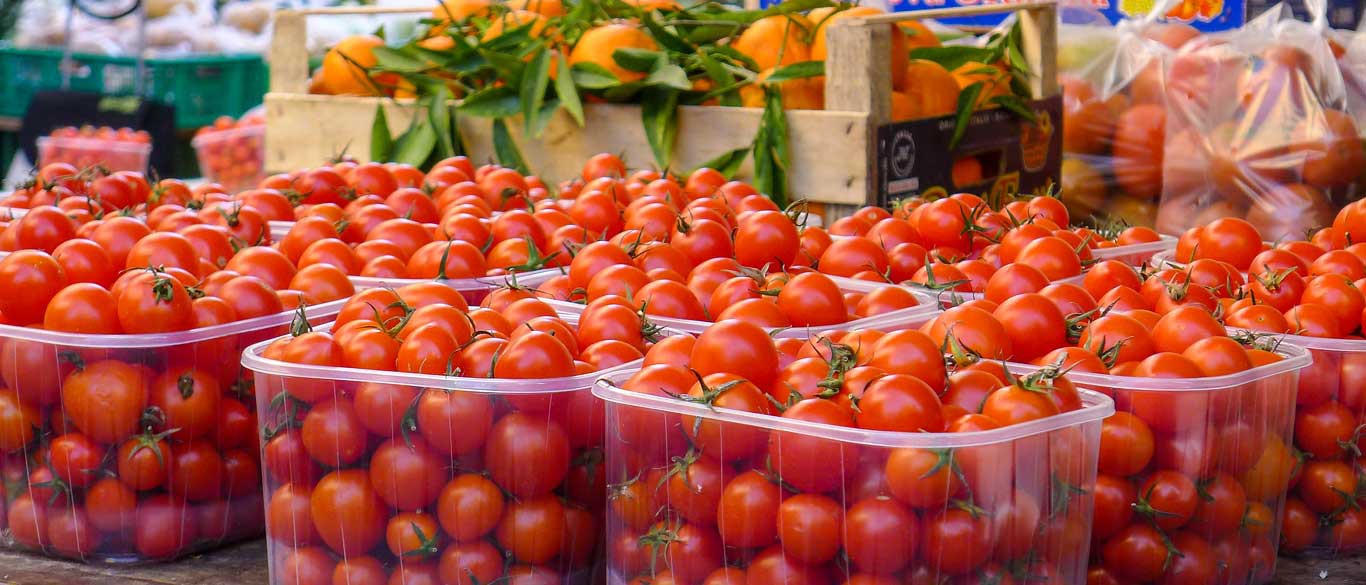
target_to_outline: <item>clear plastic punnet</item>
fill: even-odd
[[[1101,420],[1113,412],[1113,401],[1098,392],[1081,391],[1082,408],[1061,415],[993,430],[958,433],[922,433],[871,431],[737,411],[623,389],[630,373],[616,373],[599,380],[592,392],[607,403],[607,583],[701,582],[874,583],[989,583],[1010,578],[1012,567],[1052,583],[1085,584]],[[720,444],[699,448],[689,441],[685,424],[715,428]]]
[[[838,329],[878,328],[886,321],[933,314],[939,311],[938,293],[907,286],[900,286],[912,292],[918,302],[915,306],[834,324],[804,327],[778,327],[768,328],[771,332],[792,330],[809,331],[824,331]],[[655,316],[647,314],[646,317],[654,324],[671,329],[688,333],[699,334],[714,322]],[[878,288],[899,286],[891,284],[859,281],[841,277],[830,276],[844,293],[859,293],[866,294]],[[586,305],[568,301],[546,300],[545,302],[559,311],[576,315],[582,314]],[[540,277],[541,272],[552,272],[540,280],[541,283],[558,273],[557,269],[528,273]],[[528,283],[523,275],[518,275],[518,284],[532,285]]]
[[[1282,359],[1235,374],[1201,378],[1142,378],[1073,372],[1066,375],[1076,386],[1113,397],[1116,411],[1102,426],[1094,502],[1092,570],[1121,583],[1175,582],[1213,567],[1215,572],[1199,582],[1230,584],[1258,584],[1272,581],[1278,544],[1282,541],[1282,514],[1286,509],[1286,496],[1303,464],[1293,443],[1297,388],[1303,393],[1304,377],[1312,377],[1310,351],[1283,342],[1274,348]],[[1169,552],[1168,562],[1151,564],[1132,562],[1134,552],[1150,544]],[[1035,366],[1018,366],[1020,372],[1036,371]]]
[[[472,306],[477,306],[492,290],[511,285],[529,288],[533,288],[562,273],[557,269],[543,269],[530,272],[473,278],[436,280],[460,292],[467,302]],[[430,279],[408,279],[350,276],[349,279],[358,290],[369,288],[398,288],[410,284],[433,281]],[[557,309],[566,308],[557,303],[552,303]]]
[[[1096,249],[1092,250],[1093,257],[1098,260],[1117,260],[1133,266],[1139,266],[1150,260],[1157,254],[1174,249],[1177,241],[1175,237],[1163,235],[1159,241]]]
[[[913,283],[893,284],[859,280],[843,277],[832,277],[842,290],[865,293],[870,292],[878,287],[891,286],[897,286],[909,290],[919,296],[926,296],[933,299],[932,304],[938,308],[948,308],[972,300],[984,298],[984,294],[977,292],[963,292],[955,290],[932,290]],[[1084,282],[1085,274],[1056,280],[1055,283],[1067,283],[1080,285]],[[869,321],[878,317],[870,317],[859,322],[859,326],[880,328],[885,321]],[[902,315],[890,315],[895,319]],[[826,327],[822,329],[831,329]]]
[[[602,538],[607,492],[604,476],[604,406],[591,392],[592,382],[605,373],[639,367],[638,361],[593,373],[550,379],[473,378],[299,365],[263,357],[272,340],[254,345],[243,353],[242,364],[255,374],[263,451],[267,540],[272,584],[291,584],[342,575],[341,582],[394,582],[495,583],[521,575],[545,583],[584,585],[602,582],[604,553]]]
[[[113,335],[73,334],[0,324],[0,467],[5,474],[4,513],[0,518],[0,546],[85,562],[129,563],[168,560],[261,536],[264,530],[256,401],[252,377],[242,369],[238,357],[246,346],[287,332],[298,313],[288,312],[203,328],[163,334]],[[308,307],[306,314],[311,322],[332,320],[345,300]]]
[[[1294,408],[1295,424],[1293,447],[1298,458],[1296,472],[1282,517],[1280,554],[1336,558],[1357,556],[1366,551],[1366,514],[1362,507],[1366,502],[1366,487],[1357,483],[1357,489],[1325,489],[1325,483],[1341,477],[1358,477],[1353,470],[1366,444],[1362,423],[1366,425],[1366,339],[1327,339],[1290,335],[1283,338],[1285,343],[1305,348],[1314,362],[1300,372]]]
[[[192,139],[191,144],[196,152],[199,168],[203,177],[212,182],[219,183],[232,192],[236,192],[252,188],[265,178],[264,159],[264,139],[266,129],[264,125],[255,125],[205,132]]]
[[[101,166],[111,171],[132,171],[143,172],[147,170],[153,144],[89,137],[41,137],[37,139],[38,167],[57,162],[64,162],[80,168]]]

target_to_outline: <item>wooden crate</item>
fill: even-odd
[[[902,21],[1018,11],[1023,33],[1023,52],[1033,76],[1031,84],[1036,98],[1056,95],[1056,6],[1052,0],[1038,2],[932,10],[840,19],[829,26],[825,90],[826,110],[789,110],[787,114],[792,160],[789,177],[793,195],[829,205],[831,209],[876,201],[875,129],[889,120],[891,84],[885,57],[890,50],[890,24]],[[417,110],[411,100],[307,94],[309,74],[305,46],[307,18],[335,15],[427,12],[426,8],[346,7],[277,12],[272,46],[270,91],[266,96],[266,168],[278,171],[314,166],[344,150],[363,160],[368,153],[372,122],[377,106],[383,103],[390,129],[400,133]],[[509,125],[529,168],[548,182],[577,176],[586,158],[600,152],[622,153],[630,166],[644,166],[654,160],[641,123],[640,108],[632,104],[584,104],[585,124],[581,128],[561,110],[538,139],[523,139],[519,120],[509,120]],[[671,169],[691,169],[712,158],[751,143],[760,123],[761,108],[681,106]],[[459,118],[465,143],[475,161],[493,160],[491,120],[465,116]],[[747,178],[753,170],[747,160],[739,175]]]

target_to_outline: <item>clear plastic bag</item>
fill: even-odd
[[[1352,115],[1343,71],[1329,43],[1323,0],[1307,0],[1315,22],[1296,21],[1284,5],[1270,11],[1239,30],[1203,38],[1182,48],[1172,57],[1165,72],[1167,91],[1162,197],[1157,224],[1159,231],[1175,234],[1222,216],[1245,217],[1271,240],[1304,235],[1306,230],[1330,223],[1335,207],[1360,196],[1359,176],[1366,163],[1358,122]]]
[[[1157,3],[1147,18],[1112,25],[1100,15],[1082,8],[1066,8],[1059,34],[1059,79],[1064,96],[1062,195],[1073,217],[1110,216],[1121,218],[1133,224],[1150,225],[1155,221],[1156,201],[1161,192],[1162,151],[1165,135],[1165,68],[1177,48],[1196,39],[1200,34],[1188,25],[1160,23],[1158,19],[1177,3],[1170,0]]]

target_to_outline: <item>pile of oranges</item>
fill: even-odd
[[[639,17],[580,22],[571,20],[562,1],[523,0],[499,6],[484,0],[445,0],[432,10],[433,25],[425,38],[414,42],[418,47],[432,51],[451,50],[453,43],[448,31],[462,30],[486,44],[510,30],[529,26],[530,36],[550,41],[554,55],[564,55],[569,65],[588,64],[599,66],[624,83],[644,80],[647,74],[626,68],[613,57],[617,48],[660,50],[661,44],[654,33],[640,22],[640,18],[673,18],[683,7],[671,0],[635,0],[625,3],[639,8]],[[982,107],[990,98],[1010,93],[1011,73],[1006,63],[965,62],[950,69],[935,61],[910,58],[917,48],[940,46],[940,39],[921,21],[904,21],[891,26],[891,50],[887,60],[893,87],[890,107],[893,121],[943,116],[955,112],[960,90],[976,82],[984,86],[976,107]],[[827,28],[840,19],[873,16],[882,12],[875,7],[842,5],[761,18],[714,42],[718,50],[734,51],[746,59],[756,82],[738,88],[740,106],[764,107],[763,91],[757,86],[780,68],[802,62],[827,60]],[[373,95],[379,92],[396,97],[414,97],[414,87],[394,73],[377,71],[373,50],[384,43],[375,35],[357,35],[343,40],[329,50],[313,77],[309,92],[336,95]],[[809,77],[780,82],[778,86],[787,109],[825,109],[824,77]],[[692,78],[693,91],[708,92],[717,89],[705,75]],[[464,89],[451,84],[453,95],[460,97]],[[580,35],[564,34],[582,28]],[[720,103],[712,98],[705,105]]]

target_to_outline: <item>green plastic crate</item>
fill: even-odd
[[[180,57],[146,59],[144,95],[175,106],[177,128],[195,128],[208,125],[219,116],[238,116],[261,102],[268,85],[266,66],[259,55],[191,55]],[[32,49],[0,45],[0,112],[0,116],[16,117],[23,116],[32,97],[37,91],[61,89],[61,68],[62,51],[58,49]],[[113,57],[85,54],[73,54],[74,67],[70,85],[70,90],[115,95],[130,95],[136,91],[137,60],[133,57]]]

